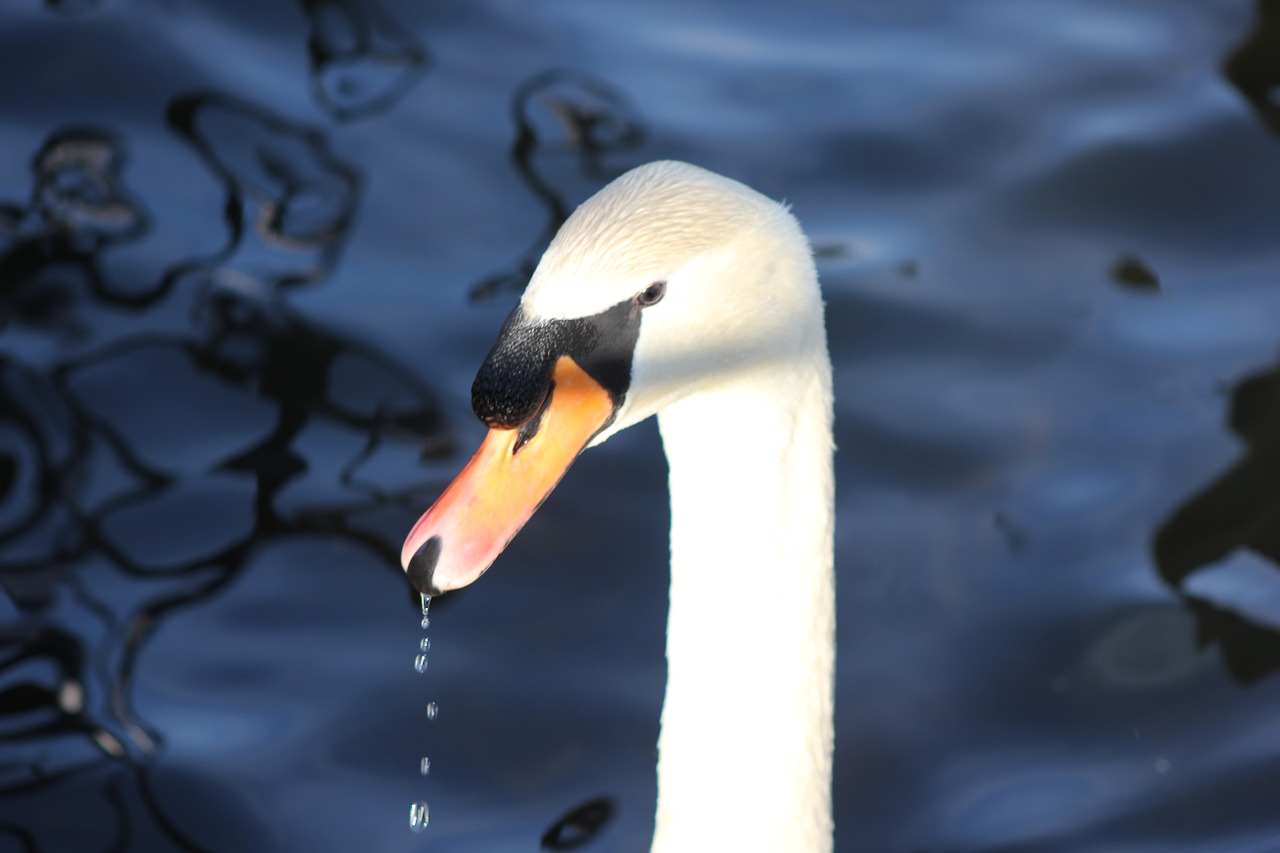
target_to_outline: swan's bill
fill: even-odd
[[[435,595],[471,584],[486,570],[554,488],[579,452],[612,419],[616,406],[611,394],[568,356],[559,357],[552,374],[553,385],[540,411],[520,428],[491,429],[472,459],[409,533],[402,551],[402,564],[412,585],[423,594]]]

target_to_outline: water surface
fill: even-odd
[[[837,388],[839,633],[835,794],[839,851],[1266,851],[1280,849],[1274,786],[1280,749],[1280,103],[1280,16],[1275,3],[1054,0],[855,4],[489,3],[22,0],[0,17],[0,509],[0,850],[417,850],[646,849],[651,831],[667,583],[665,467],[655,429],[642,426],[587,454],[483,582],[432,605],[430,668],[417,674],[421,616],[396,564],[402,535],[462,463],[481,432],[467,405],[470,380],[551,232],[575,205],[628,166],[667,156],[702,164],[789,202],[815,242],[826,300]],[[769,597],[745,646],[768,642]],[[429,802],[430,826],[411,833],[405,813]]]

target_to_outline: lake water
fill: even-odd
[[[0,11],[0,851],[413,851],[646,850],[652,826],[667,587],[665,462],[652,424],[589,451],[482,583],[433,603],[427,631],[397,564],[401,540],[481,437],[467,400],[471,379],[550,233],[571,208],[626,167],[661,157],[694,161],[792,203],[818,253],[836,371],[838,504],[837,850],[846,851],[1280,851],[1280,6],[1270,0],[910,0],[862,3],[502,3],[347,0],[9,0]],[[742,654],[769,642],[771,601],[763,594]],[[410,805],[429,804],[429,825],[411,833]]]

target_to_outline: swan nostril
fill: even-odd
[[[439,559],[443,544],[440,536],[436,535],[427,539],[410,560],[406,570],[407,577],[411,585],[420,593],[430,596],[439,595],[442,591],[436,589],[433,583],[433,575]]]
[[[543,417],[548,409],[554,396],[555,383],[553,379],[549,384],[548,392],[537,412],[521,425],[515,442],[512,448],[512,456],[517,453],[538,433]]]

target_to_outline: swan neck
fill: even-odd
[[[830,797],[834,652],[833,501],[830,367],[823,338],[803,353],[672,405],[658,417],[669,464],[672,507],[670,607],[667,644],[668,683],[659,742],[658,803],[654,850],[831,850],[832,829]]]

